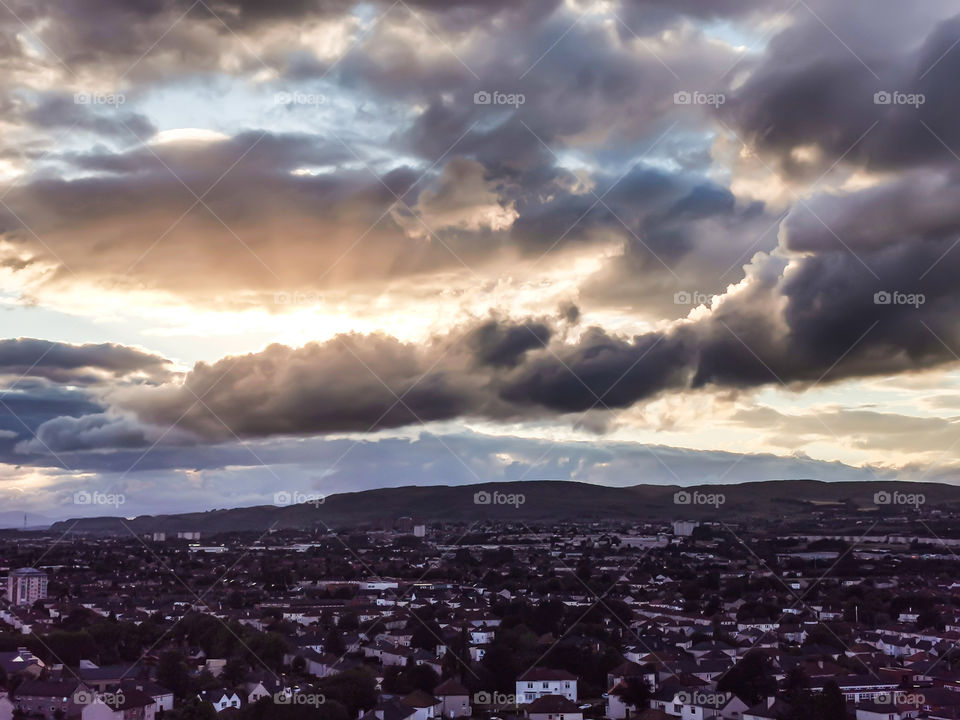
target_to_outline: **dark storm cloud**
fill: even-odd
[[[9,439],[29,437],[43,423],[57,417],[79,417],[102,412],[106,407],[85,391],[54,385],[41,381],[24,380],[0,392],[0,429],[14,434]]]
[[[25,338],[0,340],[0,375],[41,377],[63,383],[84,384],[100,381],[106,378],[117,378],[136,375],[160,380],[169,374],[169,361],[162,357],[133,348],[110,343],[77,345]]]
[[[955,91],[955,80],[960,70],[960,53],[955,51],[960,32],[960,16],[949,18],[957,9],[935,1],[911,18],[909,9],[900,3],[886,1],[869,4],[859,2],[823,8],[829,31],[815,16],[801,14],[798,22],[772,39],[763,61],[738,90],[730,93],[723,112],[749,142],[775,158],[782,169],[791,175],[815,177],[843,158],[843,162],[879,171],[951,163],[954,159],[945,147],[960,147],[960,131],[955,120],[960,110],[960,97]],[[795,149],[817,146],[823,153],[814,162],[795,157]],[[872,23],[861,22],[869,11]]]
[[[481,364],[497,367],[514,367],[519,364],[528,351],[546,346],[551,336],[551,329],[543,323],[529,323],[521,325],[506,325],[492,320],[481,325],[468,336],[467,343]]]
[[[779,252],[754,259],[741,286],[715,301],[712,311],[668,329],[628,338],[591,327],[572,343],[535,326],[488,320],[415,347],[384,336],[348,336],[295,349],[275,345],[260,353],[198,366],[186,378],[188,390],[170,387],[134,392],[120,402],[151,424],[170,423],[186,411],[184,427],[207,437],[225,437],[220,420],[241,436],[363,430],[471,416],[498,419],[583,412],[595,407],[625,408],[663,393],[709,387],[749,389],[782,382],[800,387],[816,382],[912,371],[955,362],[960,336],[953,315],[960,298],[954,278],[960,273],[960,253],[949,252],[953,239],[941,232],[927,233],[928,216],[901,212],[891,234],[921,239],[897,245],[875,245],[871,236],[856,238],[850,247],[828,243],[829,229],[821,227],[824,237],[805,240],[820,249],[802,256]],[[858,216],[889,205],[889,193],[870,188],[852,199],[848,210]],[[837,201],[833,196],[814,199],[812,207]],[[940,194],[946,210],[952,203],[951,194]],[[200,395],[207,407],[191,407]],[[786,223],[788,229],[800,221],[792,216]]]

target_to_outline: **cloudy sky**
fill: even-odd
[[[955,0],[524,0],[195,0],[4,0],[0,16],[0,492],[5,508],[57,517],[113,513],[113,507],[75,505],[76,492],[123,494],[126,515],[270,503],[277,491],[318,493],[419,483],[457,484],[490,480],[569,479],[605,484],[733,482],[777,478],[957,480],[960,463],[960,248],[960,17]]]

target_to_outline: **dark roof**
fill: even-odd
[[[575,675],[563,670],[557,670],[545,668],[532,668],[523,674],[517,679],[520,681],[574,681],[578,679]]]
[[[114,688],[109,691],[113,694],[113,699],[107,706],[114,710],[123,710],[150,706],[154,704],[154,698],[148,694],[133,687],[125,687],[123,688]],[[102,698],[103,694],[97,693],[98,699]]]
[[[414,714],[416,710],[400,700],[395,698],[390,698],[382,701],[372,710],[363,716],[363,720],[378,720],[379,716],[377,713],[381,713],[384,720],[405,720]]]
[[[457,696],[469,696],[469,690],[460,682],[452,678],[450,678],[434,688],[433,694],[437,697],[454,695]]]
[[[416,689],[402,699],[404,703],[414,708],[422,708],[431,707],[440,703],[436,698],[420,689]]]
[[[776,719],[789,714],[793,711],[793,707],[789,704],[779,698],[774,698],[772,703],[766,698],[747,710],[744,714],[754,715],[758,717]]]
[[[550,714],[569,713],[574,713],[579,711],[578,707],[575,703],[563,696],[559,695],[545,695],[533,701],[526,706],[527,713],[546,713]]]
[[[76,680],[24,680],[17,688],[15,693],[17,697],[26,697],[30,696],[43,697],[58,697],[62,698],[71,696],[81,683]]]

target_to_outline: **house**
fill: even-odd
[[[451,718],[470,717],[472,713],[468,689],[459,682],[453,679],[448,679],[435,688],[433,694],[440,702],[440,715],[445,718]]]
[[[417,689],[403,698],[402,702],[410,707],[415,709],[414,720],[432,720],[437,716],[437,712],[441,704],[439,700],[431,695],[421,690]]]
[[[793,710],[792,706],[780,699],[773,696],[769,696],[750,708],[742,714],[741,720],[780,720],[780,718],[788,716]]]
[[[269,698],[283,692],[283,685],[276,676],[269,672],[262,671],[251,673],[244,681],[244,689],[247,694],[247,702],[252,704],[263,698]]]
[[[360,720],[413,720],[417,711],[397,698],[388,698],[380,702],[371,710],[361,716]]]
[[[748,709],[746,704],[732,693],[695,691],[680,691],[673,699],[673,714],[678,715],[686,720],[739,720],[744,712]]]
[[[0,652],[0,665],[7,675],[10,676],[21,673],[28,674],[34,678],[39,677],[45,666],[43,662],[32,653],[29,649],[20,647],[17,651]]]
[[[576,703],[561,695],[543,695],[527,705],[525,709],[526,715],[529,720],[583,720],[583,715]]]
[[[174,701],[174,695],[172,691],[150,680],[138,679],[128,679],[120,682],[120,687],[125,693],[134,690],[144,692],[153,699],[157,713],[173,709]]]
[[[22,682],[17,688],[13,699],[16,707],[28,715],[33,714],[48,718],[52,717],[59,709],[67,717],[79,715],[85,702],[85,697],[89,694],[88,689],[76,680],[39,680],[29,679]]]
[[[518,703],[529,703],[546,695],[560,695],[573,702],[578,701],[577,677],[567,671],[544,668],[532,668],[519,677],[516,683],[516,697]]]
[[[91,702],[84,705],[81,715],[82,720],[154,720],[156,712],[156,702],[150,695],[135,688],[122,689],[118,687],[114,690],[93,693]]]
[[[229,708],[237,708],[241,707],[241,701],[240,697],[236,692],[223,689],[202,691],[198,696],[201,701],[212,704],[217,713]]]

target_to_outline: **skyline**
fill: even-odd
[[[933,0],[918,8],[887,0],[756,2],[629,0],[533,0],[529,2],[293,0],[264,5],[243,0],[12,2],[0,9],[3,132],[0,178],[0,496],[7,509],[50,516],[165,513],[270,503],[277,489],[324,494],[401,485],[568,479],[607,485],[724,483],[796,478],[957,482],[960,337],[955,319],[960,235],[960,100],[953,83],[960,66],[960,18],[955,3]],[[124,508],[76,505],[77,492],[124,495]]]

